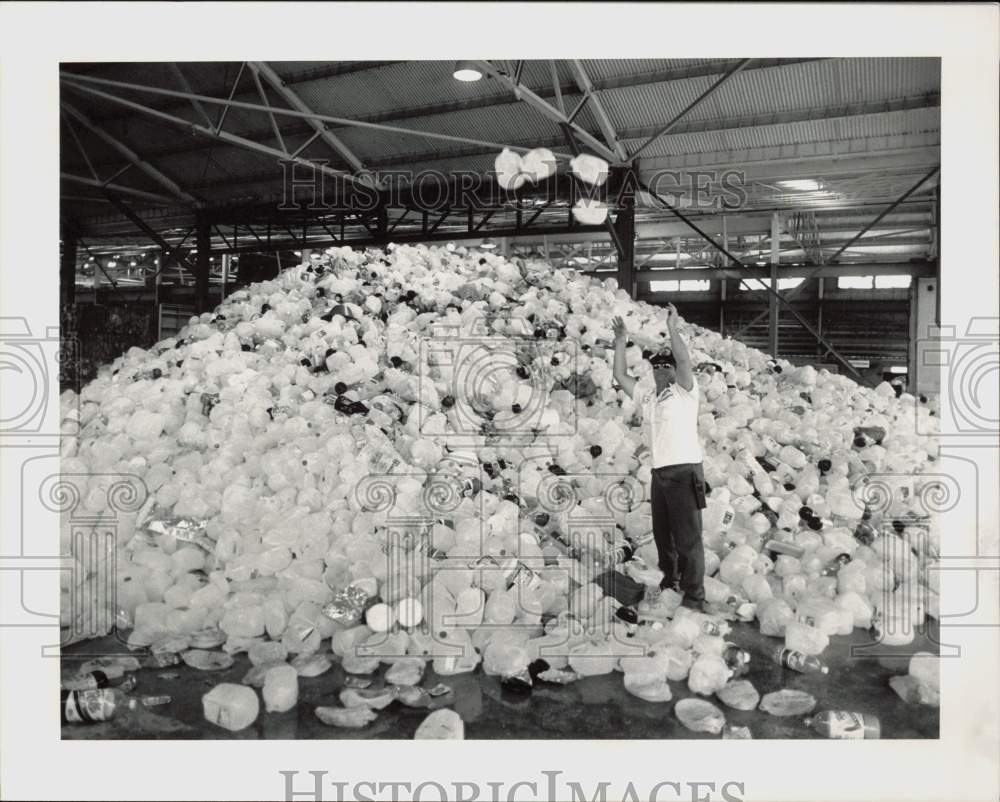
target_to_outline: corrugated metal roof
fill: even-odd
[[[775,146],[785,144],[819,142],[853,138],[901,136],[909,133],[935,131],[939,130],[940,110],[936,108],[889,112],[832,119],[770,124],[744,128],[729,128],[724,131],[709,131],[693,133],[664,135],[642,154],[647,157]],[[624,141],[629,148],[639,147],[646,139],[629,139]]]
[[[817,110],[846,105],[910,98],[940,92],[938,59],[904,59],[905,64],[882,64],[893,59],[833,59],[743,70],[684,116],[685,122],[691,122],[813,109]],[[617,130],[666,123],[721,77],[712,75],[631,87],[603,90],[601,98]]]
[[[780,159],[861,149],[917,149],[939,142],[940,112],[932,96],[941,92],[939,59],[827,59],[745,69],[686,116],[676,132],[663,137],[642,154],[644,159],[677,155],[747,153],[768,149]],[[381,130],[335,126],[330,128],[363,162],[444,171],[490,169],[498,147],[505,144],[532,146],[541,142],[566,152],[558,125],[524,102],[517,102],[501,81],[489,80],[463,84],[452,78],[453,61],[436,60],[393,63],[343,62],[273,62],[278,73],[293,80],[290,88],[315,112],[353,119],[391,116],[398,127],[496,143],[484,147]],[[182,185],[203,187],[208,199],[280,192],[281,171],[274,158],[188,135],[173,126],[72,91],[71,100],[92,118],[112,114],[101,126],[145,156]],[[734,59],[596,59],[581,62],[593,83],[633,83],[602,89],[599,96],[617,132],[655,129],[677,114],[718,78]],[[69,65],[66,69],[131,82],[178,89],[178,78],[166,64]],[[185,76],[196,91],[225,96],[239,68],[239,63],[181,64]],[[266,113],[232,108],[227,114],[225,130],[273,147],[277,145]],[[881,197],[912,181],[912,172],[905,169],[850,184],[859,197]],[[522,82],[551,98],[551,68],[545,59],[524,62]],[[121,92],[186,119],[200,121],[200,115],[187,100]],[[109,175],[124,161],[88,134],[81,137],[103,175]],[[63,129],[62,163],[69,172],[88,174],[84,161]],[[278,116],[280,127],[306,133],[287,133],[286,144],[293,149],[311,135],[304,121]],[[568,63],[556,62],[568,109],[580,98]],[[857,114],[858,105],[903,100],[922,107],[884,112],[875,104],[867,108],[873,113]],[[576,121],[603,142],[591,103],[587,105]],[[328,157],[335,167],[343,163],[327,145],[317,140],[304,154],[314,158]],[[255,104],[261,101],[247,71],[236,97]],[[133,169],[121,182],[148,189],[148,181]],[[769,116],[789,113],[818,118],[792,122],[773,122]],[[714,74],[679,77],[708,66]],[[644,143],[645,137],[624,140],[630,149]],[[276,93],[267,90],[272,103],[279,104]],[[220,107],[209,106],[213,118]]]

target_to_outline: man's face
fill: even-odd
[[[653,375],[657,391],[660,392],[668,386],[676,381],[676,370],[673,365],[666,364],[653,366]]]

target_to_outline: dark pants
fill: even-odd
[[[652,471],[651,499],[653,531],[659,557],[659,567],[665,575],[660,587],[669,588],[677,583],[687,599],[704,600],[704,548],[702,538],[702,509],[706,508],[704,475],[702,463],[665,466]]]

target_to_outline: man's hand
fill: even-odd
[[[616,343],[620,341],[627,341],[627,333],[625,325],[621,317],[616,316],[612,320],[612,328]]]
[[[676,307],[671,303],[666,304],[667,316],[667,325],[671,330],[678,324],[679,316]]]

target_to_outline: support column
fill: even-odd
[[[822,338],[823,334],[823,303],[825,291],[824,279],[821,276],[818,280],[817,300],[818,298],[817,325],[817,332]],[[817,341],[817,353],[820,358],[825,358],[825,350],[821,344]]]
[[[387,207],[384,203],[380,203],[377,214],[377,227],[379,243],[383,250],[386,248],[389,242],[388,219]]]
[[[919,278],[911,283],[911,357],[909,367],[908,384],[909,392],[916,394],[936,395],[940,392],[941,382],[941,348],[935,316],[940,301],[939,284],[937,278]]]
[[[939,181],[935,188],[935,202],[934,207],[935,235],[934,247],[933,251],[936,265],[935,287],[940,288],[941,268],[941,185]],[[939,328],[941,325],[941,293],[935,289],[936,295],[935,322]]]
[[[227,253],[222,255],[222,285],[220,303],[225,300],[227,293],[227,284],[228,286],[231,267],[232,255]],[[305,250],[303,253],[306,260],[310,259]]]
[[[73,304],[75,300],[75,286],[77,251],[77,237],[72,234],[64,234],[62,240],[62,251],[60,261],[60,303],[64,306]]]
[[[635,182],[631,178],[631,171],[637,168],[634,164],[624,168],[621,181],[612,181],[609,175],[609,185],[622,187],[619,199],[620,208],[616,214],[614,225],[617,236],[616,248],[618,257],[617,281],[619,287],[625,290],[632,299],[636,298],[635,271],[635,226],[634,193]]]
[[[727,294],[727,278],[723,275],[720,280],[720,297],[719,320],[719,331],[721,336],[725,337],[725,309]],[[722,245],[725,250],[729,251],[729,244],[726,215],[722,215]]]
[[[779,313],[778,302],[776,294],[778,290],[778,267],[780,259],[780,241],[779,216],[777,212],[773,212],[771,226],[771,245],[770,278],[772,292],[769,297],[769,328],[768,347],[769,351],[774,358],[778,358],[778,333]]]
[[[197,256],[195,266],[195,313],[200,314],[210,310],[209,289],[211,234],[210,224],[207,218],[200,217],[197,221],[196,240]]]

